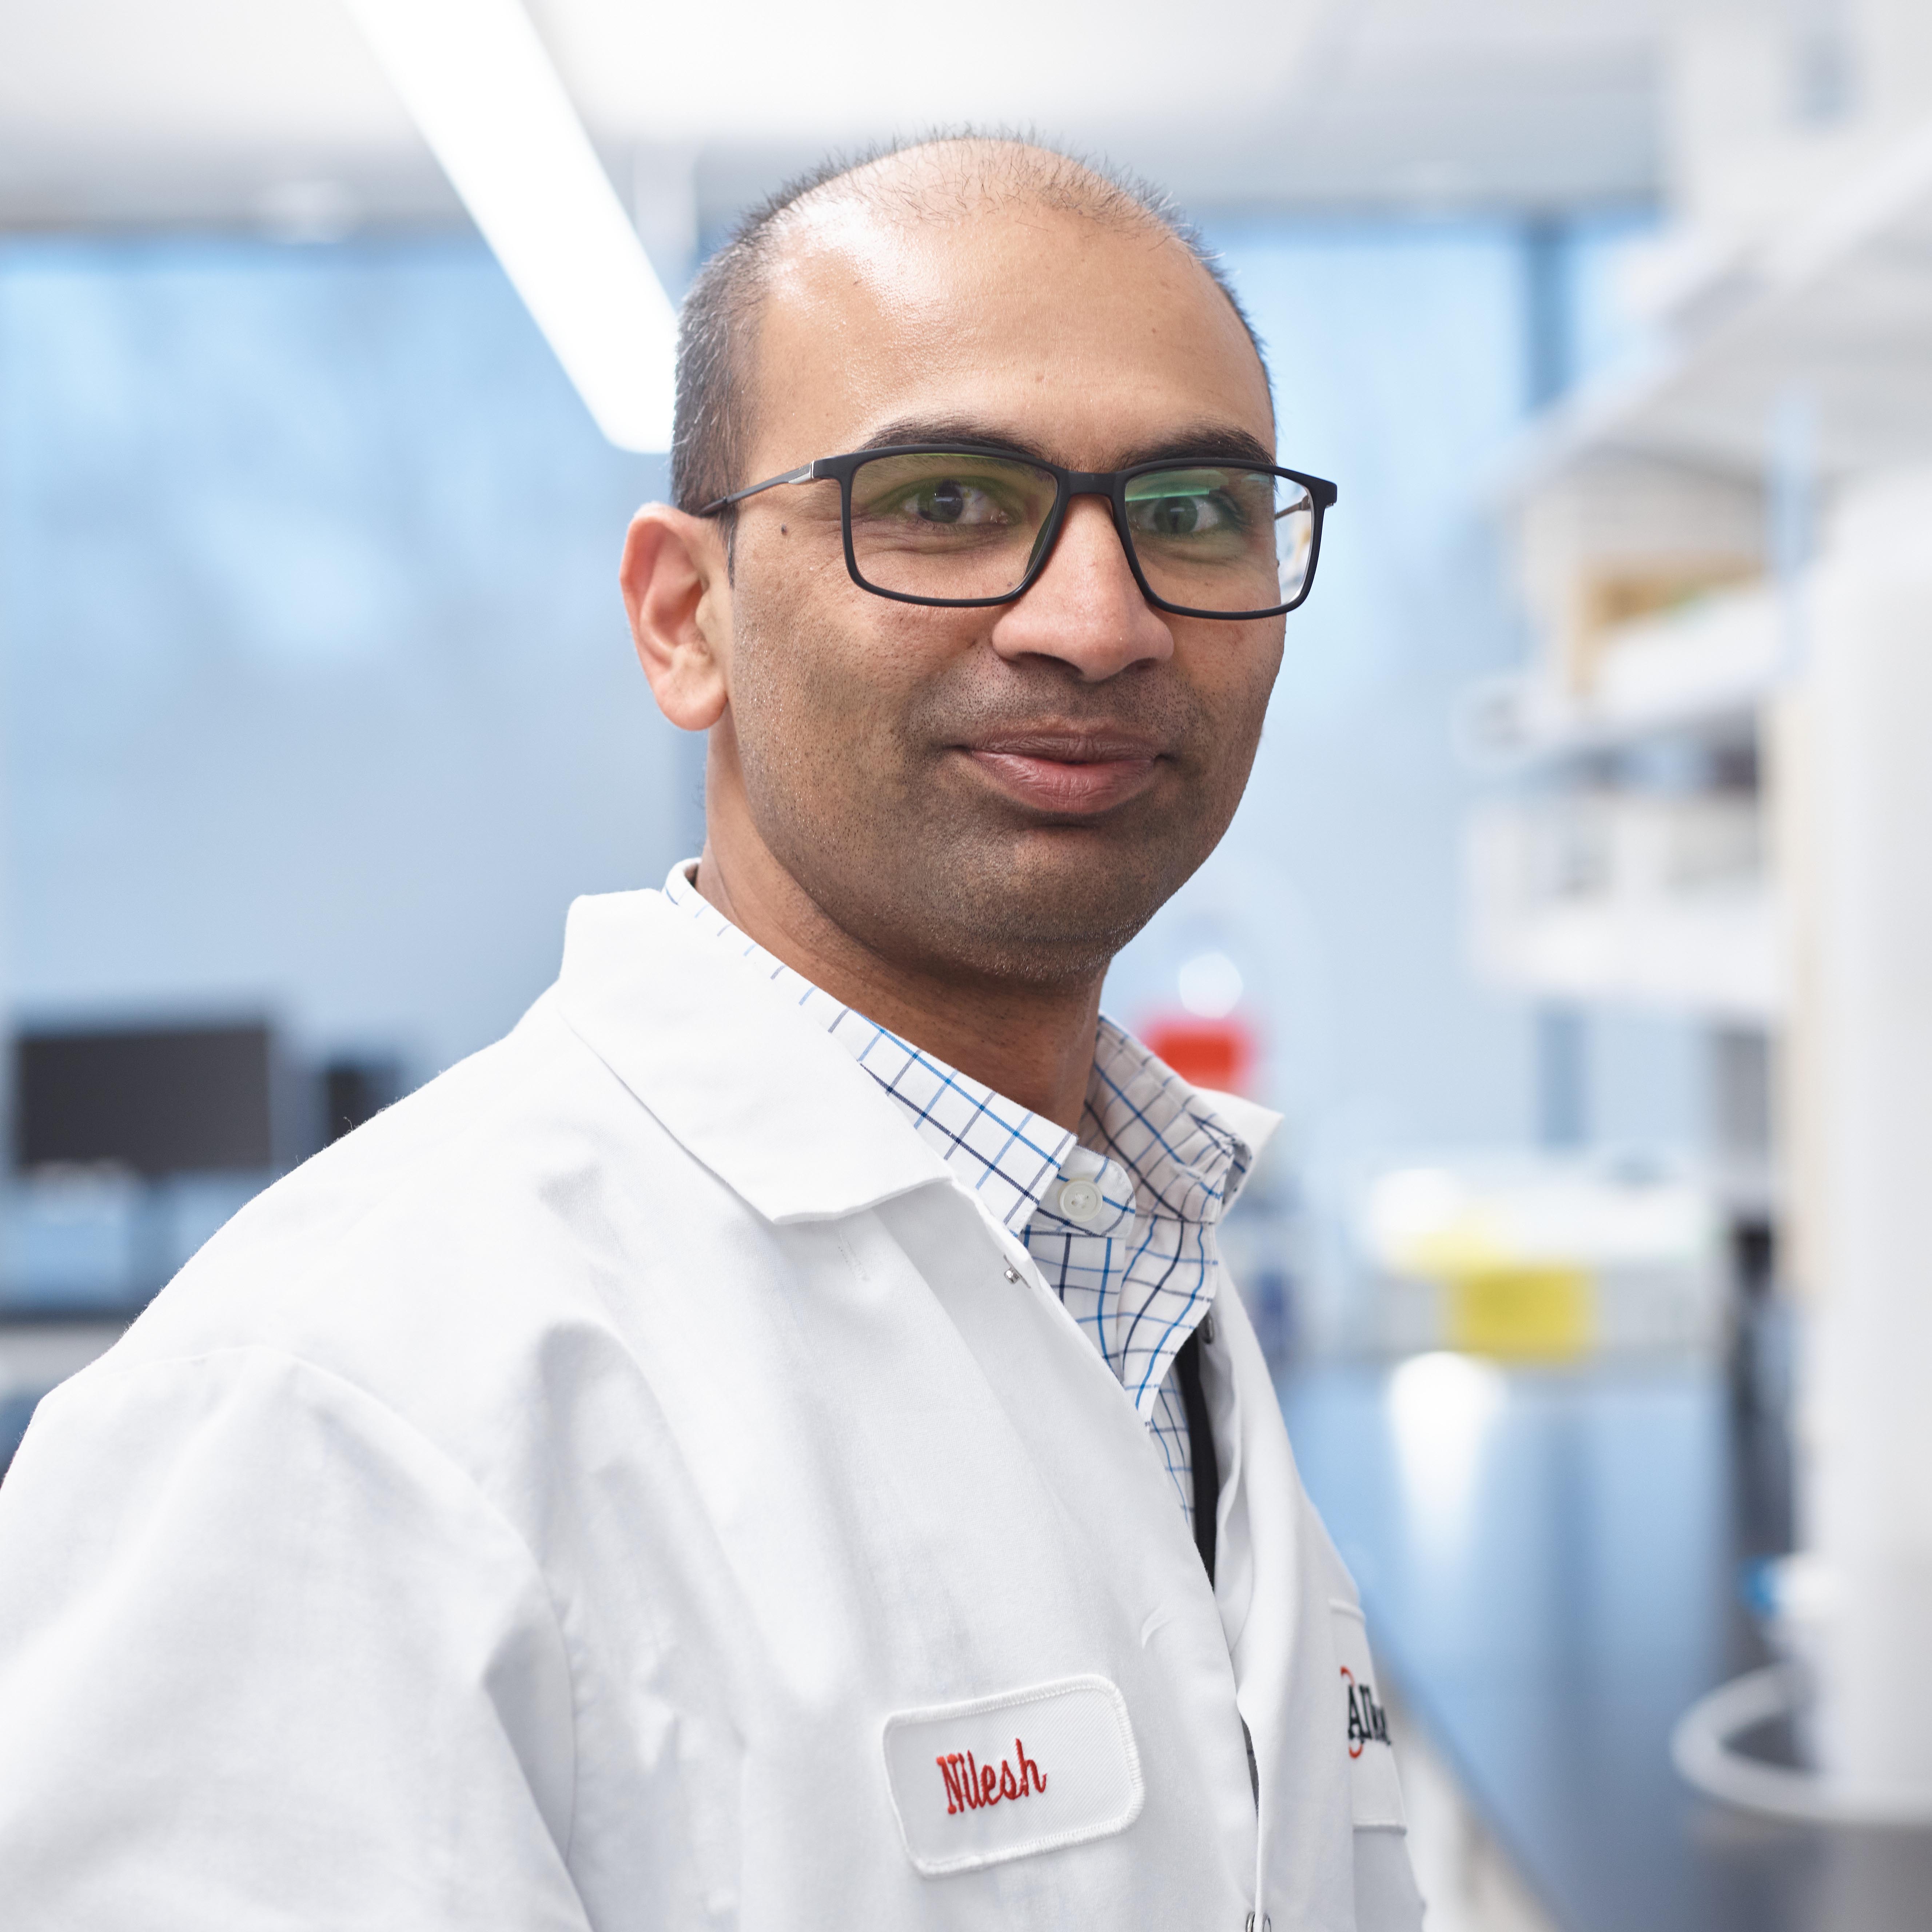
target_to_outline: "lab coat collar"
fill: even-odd
[[[874,1080],[828,1034],[804,1020],[755,968],[713,940],[653,890],[578,898],[570,908],[556,998],[565,1021],[679,1142],[766,1217],[778,1223],[839,1217],[936,1181],[962,1185],[941,1156],[913,1132]],[[1227,1183],[1229,1204],[1280,1117],[1251,1102],[1206,1089],[1186,1090],[1242,1147]]]
[[[945,1162],[912,1132],[869,1075],[830,1037],[802,1018],[758,975],[652,890],[581,898],[571,906],[556,999],[566,1022],[680,1144],[769,1220],[782,1223],[839,1217],[951,1176]]]

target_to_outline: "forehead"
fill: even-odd
[[[859,202],[803,210],[773,267],[756,338],[752,477],[862,445],[884,428],[910,419],[974,424],[1076,468],[1109,468],[1193,430],[1239,429],[1273,447],[1272,408],[1258,357],[1227,300],[1182,244],[1150,226],[1120,226],[1072,212],[1022,204],[944,220],[902,220]]]

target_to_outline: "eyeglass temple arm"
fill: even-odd
[[[721,497],[703,506],[695,513],[700,517],[710,517],[749,497],[776,487],[815,479],[817,465],[814,462]]]

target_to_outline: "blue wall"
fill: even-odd
[[[690,818],[670,741],[632,658],[614,570],[628,511],[662,488],[662,466],[605,446],[493,262],[473,243],[422,242],[301,251],[255,243],[11,244],[0,256],[0,637],[4,645],[5,990],[18,1010],[65,1013],[269,1006],[310,1046],[393,1045],[417,1075],[433,1071],[505,1029],[553,975],[569,898],[662,875]]]

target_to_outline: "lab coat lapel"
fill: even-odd
[[[1220,1297],[1217,1318],[1225,1342],[1208,1394],[1218,1437],[1235,1445],[1235,1465],[1225,1478],[1217,1588],[1235,1674],[1237,1701],[1255,1751],[1261,1802],[1256,1888],[1286,1924],[1352,1932],[1354,1922],[1352,1808],[1330,1600],[1346,1584],[1346,1572],[1300,1485],[1266,1361],[1237,1295]]]

